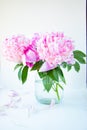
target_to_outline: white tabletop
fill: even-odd
[[[65,90],[63,102],[57,105],[53,104],[49,105],[42,105],[37,102],[34,97],[35,96],[25,91],[14,90],[20,94],[14,98],[11,97],[12,90],[1,89],[0,94],[1,101],[0,102],[0,129],[3,130],[87,130],[87,89],[71,89]]]

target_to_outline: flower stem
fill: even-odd
[[[55,83],[54,87],[51,88],[54,90],[57,96],[58,100],[60,100],[59,90],[58,90],[59,84],[58,83]],[[55,87],[55,88],[54,87]]]
[[[60,97],[58,89],[59,86],[56,82],[56,92],[55,90],[58,100],[60,100]]]
[[[63,86],[61,85],[57,82],[55,82],[53,86],[52,87],[52,88],[56,94],[58,101],[62,100],[61,99],[61,91],[59,91],[59,89],[64,90]]]

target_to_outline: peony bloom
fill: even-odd
[[[44,67],[45,65],[45,69],[47,64],[47,69],[44,70],[45,71],[49,70],[50,69],[52,68],[52,70],[54,65],[54,69],[59,63],[59,65],[63,63],[63,62],[67,62],[67,63],[71,64],[75,63],[74,56],[73,57],[73,52],[74,48],[73,41],[66,37],[65,37],[63,33],[48,33],[44,35],[43,35],[39,41],[37,43],[37,51],[40,58],[42,60],[45,62],[46,62],[48,63],[44,63],[42,67]],[[42,68],[40,69],[42,70],[44,69]],[[49,69],[48,68],[49,65]]]
[[[33,66],[35,62],[39,61],[39,57],[37,52],[36,49],[32,48],[34,47],[30,45],[29,47],[28,45],[28,47],[24,52],[22,59],[23,59],[23,64],[27,65],[28,67],[32,67]]]
[[[23,56],[22,55],[23,64],[28,66],[29,67],[33,67],[34,63],[40,60],[38,55],[36,46],[37,42],[40,38],[40,35],[37,33],[36,32],[30,41],[30,44],[28,46],[25,50]]]
[[[14,62],[21,63],[22,61],[22,56],[24,53],[24,51],[28,45],[29,43],[30,45],[30,40],[23,35],[19,35],[15,36],[15,35],[10,38],[6,38],[3,44],[3,54],[7,60],[13,61]]]

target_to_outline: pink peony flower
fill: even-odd
[[[40,35],[37,33],[35,33],[33,37],[30,41],[30,45],[25,49],[22,59],[23,59],[23,64],[28,66],[29,67],[33,67],[34,63],[40,60],[37,52],[36,46],[37,42],[40,38]]]
[[[40,58],[42,60],[45,62],[48,62],[45,64],[45,68],[46,68],[46,64],[47,64],[47,70],[45,69],[45,71],[50,70],[48,68],[48,63],[51,69],[52,68],[54,67],[52,66],[56,67],[59,63],[59,65],[63,63],[62,62],[72,63],[70,64],[74,63],[74,59],[73,52],[74,48],[73,41],[66,37],[65,37],[63,33],[48,33],[44,35],[43,35],[39,41],[37,43],[37,51]],[[43,71],[43,68],[42,69]]]
[[[22,59],[23,59],[23,63],[28,66],[31,67],[32,67],[35,62],[39,61],[39,57],[37,52],[36,49],[32,48],[34,47],[30,45],[24,52]]]
[[[15,35],[10,38],[6,38],[3,44],[3,54],[7,60],[13,61],[14,62],[21,63],[22,61],[22,56],[24,53],[24,51],[29,44],[30,44],[30,40],[23,35],[19,35],[15,36]]]

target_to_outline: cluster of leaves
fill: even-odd
[[[74,67],[75,71],[79,72],[80,70],[80,64],[86,64],[86,59],[85,61],[86,55],[86,54],[81,51],[77,50],[73,51],[73,52],[75,60],[75,64],[71,65],[73,64],[68,64],[65,62],[62,63],[62,67],[65,68],[67,68],[67,71],[69,71],[73,68],[71,67]]]
[[[36,70],[37,70],[37,72],[39,76],[42,80],[44,86],[48,93],[52,87],[54,83],[58,83],[61,81],[65,84],[66,84],[65,78],[63,72],[61,68],[62,68],[62,67],[67,69],[67,71],[69,71],[73,68],[71,67],[74,67],[75,71],[79,72],[80,68],[80,64],[86,64],[86,59],[85,61],[86,56],[82,51],[76,50],[72,53],[74,54],[75,61],[76,59],[75,64],[71,65],[73,64],[68,64],[65,62],[63,62],[61,66],[58,65],[57,67],[52,70],[51,70],[44,72],[39,72],[39,70],[41,66],[43,63],[42,61],[36,62],[32,68],[31,71]],[[25,83],[27,79],[28,73],[28,71],[29,67],[25,66],[22,64],[17,64],[14,69],[17,70],[15,69],[19,68],[18,72],[18,76],[19,80],[23,81],[21,82],[24,83]],[[59,84],[59,88],[60,86],[62,90],[64,88]]]
[[[19,69],[18,72],[18,78],[21,82],[22,80],[22,83],[25,83],[27,79],[28,75],[28,68],[29,70],[28,66],[24,66],[21,62],[21,64],[17,64],[14,68],[14,70]]]

